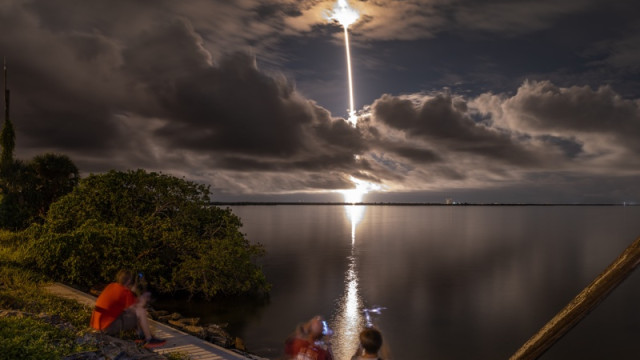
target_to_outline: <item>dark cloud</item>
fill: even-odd
[[[514,96],[508,99],[492,110],[493,118],[506,127],[535,135],[550,135],[574,143],[586,152],[591,150],[594,154],[584,154],[591,156],[607,148],[609,152],[618,149],[638,155],[640,151],[640,104],[638,100],[624,99],[607,85],[594,90],[587,86],[563,88],[558,87],[547,81],[540,82],[525,82]]]
[[[442,147],[447,151],[463,152],[521,165],[530,165],[536,162],[535,156],[512,139],[509,134],[488,127],[481,123],[477,123],[471,118],[465,101],[460,98],[455,98],[446,92],[433,96],[425,96],[421,98],[396,97],[385,95],[374,103],[372,107],[372,113],[375,119],[393,128],[400,130],[410,138],[419,138],[425,141],[427,145]],[[405,155],[410,153],[404,150]],[[415,153],[420,156],[424,154]]]
[[[640,136],[640,110],[637,101],[624,99],[607,86],[594,90],[587,86],[564,88],[560,88],[547,81],[541,82],[527,82],[519,88],[517,94],[508,100],[504,105],[507,112],[512,115],[509,120],[513,127],[526,129],[533,132],[576,133],[574,132],[592,133],[613,132],[619,135]]]
[[[498,0],[483,1],[461,1],[453,2],[455,23],[465,28],[503,34],[505,36],[513,36],[525,33],[549,28],[565,16],[572,14],[585,12],[593,8],[597,1],[593,0],[568,0],[561,3],[551,0],[532,0],[513,2]]]
[[[517,50],[482,57],[497,43],[485,38],[506,39],[518,49],[532,48],[524,41],[566,22],[568,28],[579,23],[576,18],[603,6],[597,1],[580,0],[507,3],[500,1],[352,1],[363,13],[363,20],[353,26],[354,51],[361,87],[371,88],[371,105],[362,110],[357,128],[329,111],[329,106],[300,92],[296,83],[313,80],[304,87],[331,99],[343,97],[343,74],[329,58],[343,57],[342,46],[334,46],[329,39],[342,33],[324,17],[334,1],[190,1],[171,2],[5,0],[0,7],[0,48],[9,60],[12,116],[17,130],[18,156],[25,157],[44,151],[68,153],[84,173],[139,167],[166,172],[211,184],[217,193],[237,194],[314,192],[354,187],[352,178],[378,183],[390,191],[436,191],[440,189],[512,188],[514,194],[537,183],[569,189],[571,182],[589,190],[593,200],[633,193],[632,185],[640,160],[640,101],[635,97],[623,96],[614,84],[608,85],[601,74],[637,74],[637,30],[626,21],[616,30],[603,31],[595,46],[592,38],[577,43],[574,50],[583,57],[592,82],[603,86],[566,85],[543,80],[559,71],[536,72],[536,80],[493,92],[450,90],[420,77],[429,71],[444,73],[450,81],[464,83],[470,79],[457,73],[457,68],[473,66],[473,78],[489,83],[520,84],[519,76],[500,71],[496,58],[522,59]],[[474,48],[435,52],[433,45],[451,46],[470,38],[481,38]],[[386,47],[399,38],[411,53],[410,62],[388,66],[405,54]],[[293,66],[298,55],[323,37],[328,38],[308,55],[309,64]],[[388,91],[375,92],[394,81],[402,73],[400,95],[377,95]],[[546,62],[553,58],[539,43],[535,49]],[[606,16],[629,11],[629,7],[614,7]],[[622,28],[632,30],[627,36],[615,37]],[[428,61],[442,57],[435,71]],[[366,77],[362,68],[373,69],[377,74]],[[620,183],[626,186],[615,191],[605,189]],[[634,84],[632,77],[623,84]]]
[[[441,162],[442,158],[438,154],[433,151],[428,149],[424,149],[403,144],[385,143],[381,144],[382,148],[398,155],[404,158],[409,159],[415,162],[429,164],[427,163],[432,163]]]

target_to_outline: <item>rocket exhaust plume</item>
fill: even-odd
[[[348,121],[355,127],[357,123],[357,117],[354,102],[352,72],[348,27],[356,22],[360,16],[359,12],[349,6],[348,0],[338,0],[330,13],[328,14],[327,19],[334,21],[343,26],[344,31],[346,55],[347,59],[348,80],[349,92],[349,116]],[[363,195],[371,191],[382,190],[382,186],[363,180],[351,177],[351,181],[355,184],[356,188],[347,190],[341,190],[345,199],[346,203],[354,204],[358,202],[362,202]]]
[[[338,0],[329,19],[336,21],[343,26],[344,30],[345,43],[347,62],[349,94],[349,122],[355,127],[357,120],[354,103],[352,74],[351,65],[351,60],[349,40],[348,27],[356,21],[359,17],[359,13],[354,9],[350,7],[347,0]]]

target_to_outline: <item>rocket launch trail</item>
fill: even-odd
[[[336,21],[342,25],[344,30],[345,43],[347,62],[348,77],[349,97],[349,122],[355,127],[357,120],[354,102],[353,87],[352,72],[350,48],[349,40],[348,27],[352,24],[359,18],[359,14],[355,9],[351,8],[346,0],[338,0],[332,12],[331,19]]]
[[[344,31],[346,52],[347,62],[348,75],[349,97],[349,123],[350,121],[354,127],[357,121],[354,104],[353,86],[352,73],[351,61],[349,41],[348,31],[347,26],[344,26]]]

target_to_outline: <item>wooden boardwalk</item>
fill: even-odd
[[[215,345],[166,325],[162,323],[149,319],[152,330],[157,337],[167,340],[167,344],[162,347],[153,349],[154,352],[161,354],[176,352],[187,354],[194,360],[225,360],[248,359],[256,360],[261,358],[254,356],[249,357]],[[44,288],[51,293],[63,297],[76,300],[80,303],[93,308],[97,297],[85,293],[60,283],[54,283]]]

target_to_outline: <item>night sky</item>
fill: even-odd
[[[326,18],[335,1],[237,0],[126,1],[122,0],[0,0],[0,55],[7,57],[12,118],[16,131],[16,157],[26,160],[45,151],[70,155],[83,174],[140,168],[170,174],[211,185],[215,201],[341,201],[341,196],[332,190],[354,188],[353,178],[379,185],[386,191],[365,196],[366,201],[442,202],[446,197],[462,202],[607,203],[640,202],[640,21],[640,3],[633,1],[567,0],[500,1],[496,0],[349,1],[362,17],[350,28],[355,100],[359,118],[356,128],[346,122],[348,103],[347,72],[342,28]]]

